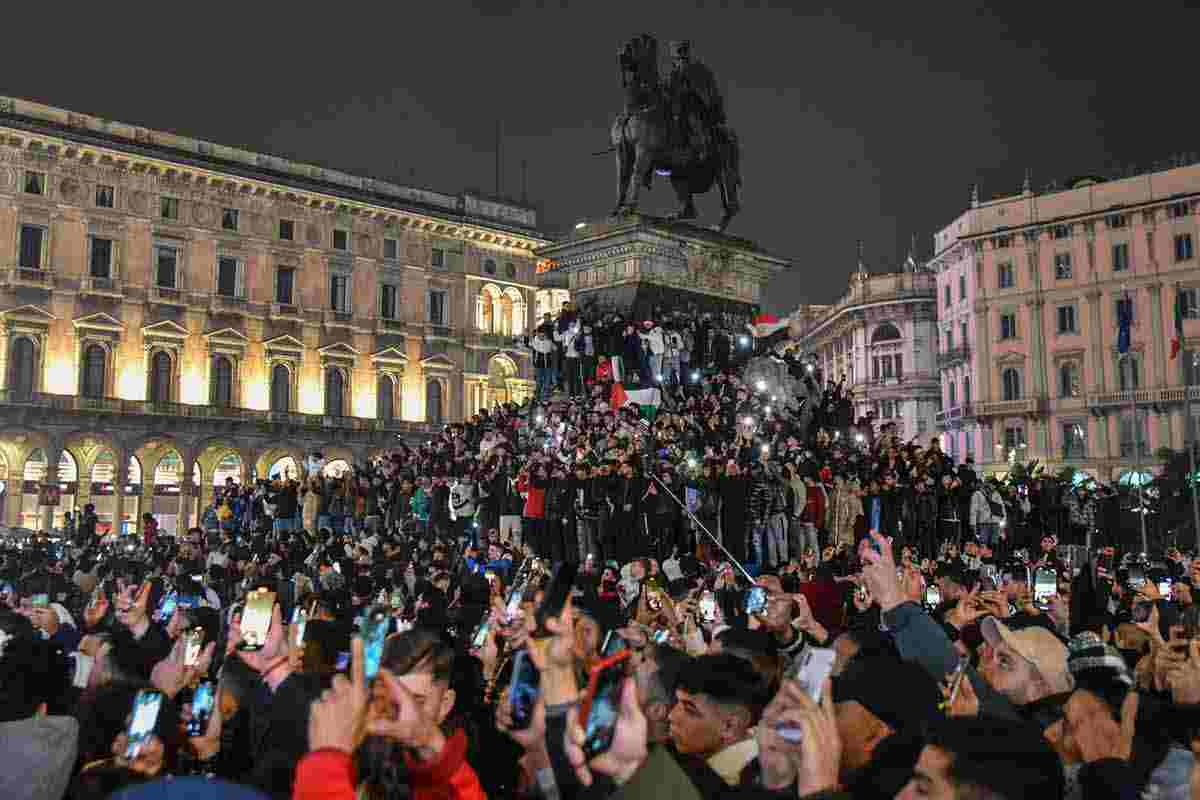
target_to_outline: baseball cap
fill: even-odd
[[[1040,626],[1033,626],[1015,631],[993,617],[988,617],[981,622],[980,629],[985,641],[994,646],[1001,642],[1007,645],[1032,664],[1048,685],[1052,695],[1072,691],[1073,680],[1067,664],[1068,649],[1052,632]]]

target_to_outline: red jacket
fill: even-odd
[[[466,759],[467,740],[463,731],[459,730],[447,740],[439,759],[432,763],[421,763],[406,754],[406,761],[411,782],[412,800],[487,800],[477,776]],[[310,752],[298,763],[292,800],[357,800],[357,781],[351,756],[343,751],[327,749]]]
[[[812,523],[819,528],[824,527],[826,508],[826,498],[819,485],[807,486],[805,510],[802,514],[802,519],[806,522]]]
[[[527,476],[523,476],[517,483],[516,487],[518,491],[526,494],[526,499],[522,515],[527,518],[541,519],[545,517],[545,486],[539,487]]]

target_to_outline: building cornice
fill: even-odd
[[[287,202],[306,208],[373,220],[385,225],[491,247],[526,256],[552,242],[534,231],[470,213],[483,208],[508,208],[504,204],[469,194],[454,196],[395,185],[312,166],[125,125],[8,98],[0,96],[0,145],[38,151],[54,158],[107,165],[134,174],[170,179],[174,185],[220,188],[231,194]],[[48,109],[45,119],[19,113],[32,108]],[[103,126],[127,132],[125,136],[103,132]],[[51,112],[63,115],[63,122],[54,122]]]

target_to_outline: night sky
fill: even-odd
[[[615,56],[622,43],[638,32],[693,40],[693,52],[713,68],[724,90],[729,119],[743,141],[744,209],[729,230],[795,261],[795,271],[772,285],[768,307],[781,313],[801,302],[830,302],[843,291],[862,237],[869,269],[880,271],[899,266],[915,232],[921,256],[932,250],[932,233],[967,207],[970,184],[980,182],[983,198],[1019,191],[1027,167],[1036,188],[1084,174],[1109,174],[1130,164],[1146,168],[1179,152],[1199,151],[1193,39],[1200,13],[1164,4],[1104,5],[1047,2],[993,10],[974,3],[840,3],[825,12],[795,12],[791,3],[491,2],[281,4],[246,2],[138,5],[140,14],[105,3],[103,11],[69,12],[69,23],[58,26],[43,6],[5,9],[5,46],[0,52],[0,92],[132,123],[451,192],[473,187],[493,192],[495,120],[504,122],[502,194],[521,197],[521,160],[528,159],[528,196],[542,210],[543,229],[552,234],[609,212],[615,201],[613,157],[590,155],[607,147],[609,126],[621,103]],[[668,212],[674,197],[662,181],[642,203],[645,211]],[[698,199],[704,224],[715,222],[720,211],[716,192]]]

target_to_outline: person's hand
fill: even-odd
[[[394,717],[373,717],[366,726],[370,734],[391,739],[416,751],[421,761],[429,762],[437,758],[445,744],[445,737],[441,732],[437,721],[426,714],[423,704],[403,684],[398,678],[385,668],[381,668],[376,679],[382,681],[395,711]]]
[[[1055,625],[1060,628],[1064,628],[1069,624],[1070,616],[1070,598],[1057,592],[1048,598],[1047,603],[1046,614]]]
[[[900,583],[892,551],[892,540],[871,530],[859,546],[859,555],[862,566],[863,579],[870,593],[883,612],[889,611],[907,600]]]
[[[128,740],[127,735],[123,730],[116,738],[113,743],[112,751],[114,755],[114,762],[119,766],[126,768],[147,778],[155,778],[161,771],[165,762],[165,753],[163,743],[157,735],[152,734],[143,740],[136,754],[132,760],[127,758]]]
[[[636,683],[633,678],[626,678],[622,689],[620,707],[612,742],[610,748],[605,752],[588,761],[582,748],[587,737],[579,719],[577,708],[569,709],[564,744],[566,756],[574,769],[577,777],[584,786],[591,786],[593,782],[593,771],[610,776],[619,787],[629,781],[648,757],[647,737],[648,724],[638,702]]]
[[[84,614],[85,625],[89,628],[93,628],[99,625],[104,619],[108,612],[110,605],[106,594],[101,591],[85,609]]]
[[[951,690],[951,681],[947,680],[941,687],[944,700],[943,709],[946,716],[951,717],[978,716],[980,708],[977,696],[969,677],[964,675],[959,684],[959,690],[953,702],[949,702]]]
[[[805,796],[837,788],[842,745],[833,708],[831,681],[827,679],[822,688],[822,700],[818,706],[797,681],[785,680],[764,714],[756,730],[765,788],[776,790],[787,788],[795,781],[798,796]],[[782,737],[780,727],[795,730],[797,739],[793,741]]]
[[[168,697],[172,699],[188,684],[195,673],[184,666],[183,660],[184,640],[179,638],[168,655],[153,667],[150,679],[152,685]]]
[[[189,741],[199,761],[207,761],[219,754],[223,724],[223,719],[219,704],[215,704],[211,713],[205,731],[199,736],[189,737]]]
[[[1158,608],[1156,603],[1151,603],[1149,616],[1145,622],[1134,622],[1135,626],[1149,635],[1150,637],[1152,648],[1157,648],[1166,644],[1162,637],[1159,624],[1159,615]]]
[[[124,625],[137,635],[144,630],[149,623],[147,608],[150,594],[150,586],[148,582],[143,584],[134,584],[126,588],[118,602],[117,619]]]
[[[504,732],[527,752],[544,751],[546,747],[545,736],[545,703],[539,698],[535,707],[530,724],[526,729],[516,730],[512,728],[513,721],[510,690],[506,689],[501,696],[500,702],[496,704],[495,721],[496,727]]]
[[[1130,690],[1122,705],[1119,723],[1114,719],[1108,707],[1103,701],[1087,692],[1077,694],[1081,709],[1079,724],[1072,724],[1070,735],[1083,761],[1087,763],[1108,759],[1128,761],[1131,755],[1139,699],[1137,690]]]
[[[985,591],[978,594],[978,601],[983,607],[986,613],[991,615],[1002,621],[1009,616],[1010,608],[1007,596],[1005,593],[997,591]]]
[[[802,594],[796,594],[791,596],[794,603],[795,612],[793,624],[803,631],[808,631],[814,627],[816,621],[806,596]]]
[[[361,637],[354,637],[352,641],[351,680],[342,675],[335,676],[331,688],[323,692],[320,698],[311,705],[308,733],[310,750],[333,749],[352,754],[364,736],[367,709],[370,697],[364,673],[364,649]]]

